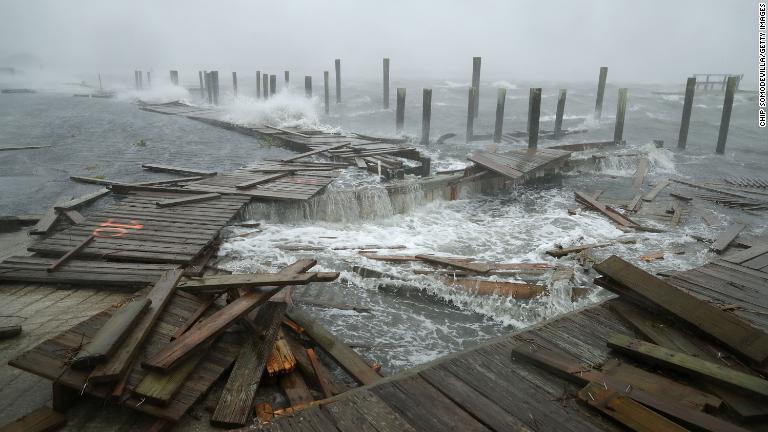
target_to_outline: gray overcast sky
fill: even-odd
[[[757,58],[757,2],[752,0],[646,1],[603,0],[583,1],[468,1],[434,0],[427,1],[301,0],[241,1],[155,0],[0,0],[0,57],[23,52],[39,56],[47,69],[88,72],[178,69],[184,71],[215,68],[222,71],[291,70],[298,76],[333,69],[333,58],[342,58],[344,76],[379,79],[382,57],[391,57],[393,74],[417,78],[470,79],[472,56],[483,56],[483,79],[595,81],[599,66],[609,65],[611,80],[682,82],[687,75],[698,72],[744,73],[747,84],[756,82]]]

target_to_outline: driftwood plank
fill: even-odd
[[[729,226],[726,230],[721,233],[715,241],[710,247],[710,251],[711,250],[719,254],[725,251],[733,240],[734,240],[745,227],[744,224],[737,223]]]
[[[482,263],[474,263],[463,260],[459,260],[448,257],[443,257],[432,255],[415,255],[418,259],[432,263],[474,272],[483,274],[488,272],[491,268],[488,264]]]
[[[268,286],[301,285],[307,284],[316,280],[318,274],[314,273],[282,274],[278,273],[264,273],[262,274],[247,274],[215,275],[185,280],[179,284],[179,288],[191,292],[214,291],[225,291],[231,288],[252,288]]]
[[[256,186],[262,184],[271,182],[278,179],[293,174],[290,172],[283,172],[281,173],[277,173],[253,180],[246,181],[235,185],[235,189],[248,189]]]
[[[658,194],[665,188],[670,185],[670,181],[666,180],[658,183],[647,193],[642,197],[643,201],[649,202],[654,200]]]
[[[272,349],[286,309],[286,304],[277,302],[267,302],[258,312],[254,321],[256,332],[248,338],[241,349],[232,371],[222,393],[215,411],[211,418],[211,423],[218,426],[229,427],[243,426],[247,424],[251,416],[251,412],[255,395]]]
[[[758,377],[739,372],[724,366],[650,343],[617,334],[608,339],[608,346],[623,353],[640,360],[659,365],[690,375],[703,378],[738,389],[749,392],[759,397],[768,398],[768,382]]]
[[[530,283],[495,281],[452,277],[440,277],[439,280],[448,285],[459,287],[465,290],[470,294],[481,296],[486,296],[495,295],[520,299],[531,299],[545,292],[546,286]]]
[[[61,266],[72,259],[82,250],[90,244],[96,237],[92,233],[73,248],[62,256],[54,261],[51,265],[46,268],[47,272],[54,272]]]
[[[63,415],[46,406],[43,406],[30,413],[12,422],[0,427],[0,432],[44,432],[53,431],[66,424],[67,420]]]
[[[627,262],[616,256],[612,256],[594,266],[595,270],[613,280],[642,300],[670,313],[724,344],[743,356],[759,364],[768,359],[768,334],[752,326],[734,314],[720,309],[687,293]]]
[[[302,327],[306,333],[332,357],[356,380],[364,385],[370,384],[377,381],[381,378],[359,355],[321,325],[304,313],[295,309],[288,312],[288,317]]]
[[[124,305],[114,313],[106,323],[101,327],[90,341],[78,353],[72,361],[72,366],[76,368],[84,368],[91,367],[103,362],[113,354],[127,335],[136,322],[151,304],[150,298],[144,298]]]
[[[587,194],[582,192],[576,191],[575,194],[577,201],[594,209],[595,210],[599,211],[612,220],[620,225],[628,227],[636,226],[637,224],[628,218],[620,214],[611,208],[595,199]]]
[[[327,151],[344,147],[349,146],[351,142],[345,142],[338,144],[324,147],[313,150],[297,155],[287,158],[281,160],[281,162],[288,162],[296,160]]]
[[[155,202],[156,206],[162,208],[188,204],[212,200],[221,198],[221,195],[217,193],[210,193],[208,194],[203,194],[190,196],[182,198],[163,200]]]
[[[201,176],[214,176],[217,174],[216,171],[209,171],[186,168],[177,167],[164,165],[152,164],[142,164],[142,168],[151,171],[162,172],[166,172],[184,175]]]
[[[152,328],[175,291],[176,286],[184,270],[178,268],[164,273],[146,296],[151,302],[149,309],[135,326],[114,356],[105,363],[96,367],[87,380],[96,383],[115,381],[122,377],[127,371]]]
[[[139,384],[132,390],[139,398],[146,398],[149,402],[165,406],[169,404],[171,400],[175,395],[206,354],[206,351],[201,351],[186,359],[177,367],[170,372],[166,374],[153,371],[149,371]]]
[[[82,225],[86,222],[86,218],[76,210],[72,209],[68,209],[64,210],[61,210],[63,214],[72,224],[77,225]]]

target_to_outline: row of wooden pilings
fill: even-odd
[[[478,116],[481,62],[481,57],[474,57],[472,79],[468,94],[466,133],[466,142],[468,143],[478,138],[474,133],[475,122]],[[740,77],[734,75],[727,78],[725,89],[725,98],[717,142],[716,153],[723,154],[728,133],[734,96]],[[536,148],[538,144],[542,88],[531,88],[529,94],[529,108],[527,124],[528,148]],[[681,122],[678,138],[678,148],[682,150],[686,148],[694,95],[697,85],[695,76],[687,80]],[[219,101],[219,88],[218,71],[198,71],[201,97],[216,105]],[[422,92],[422,118],[420,143],[429,144],[431,124],[432,89],[426,87]],[[613,142],[620,143],[623,139],[624,125],[628,96],[628,88],[619,88]],[[256,97],[266,99],[273,97],[277,91],[277,75],[256,71]],[[504,114],[506,98],[506,89],[498,88],[496,98],[496,113],[493,136],[493,142],[498,143],[502,140]],[[563,122],[567,90],[560,88],[558,95],[553,136],[557,140],[563,136]],[[399,133],[404,129],[406,92],[406,88],[396,88],[395,130]],[[601,67],[599,73],[594,115],[597,119],[601,118],[608,71],[608,67]],[[384,58],[382,63],[383,75],[383,91],[382,104],[384,109],[389,109],[389,84],[390,58]],[[341,103],[341,59],[335,59],[335,95],[337,104]],[[330,109],[329,71],[323,71],[324,95],[324,110],[327,115]],[[305,94],[308,99],[313,96],[311,76],[304,76]],[[143,89],[142,71],[135,71],[136,89]],[[235,97],[238,92],[237,72],[232,72],[233,90]],[[179,85],[178,71],[171,70],[170,74],[172,84]],[[288,89],[290,82],[290,71],[284,71],[284,86]],[[151,75],[147,71],[147,83],[151,84]]]

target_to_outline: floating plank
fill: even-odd
[[[547,250],[546,254],[556,258],[558,258],[569,255],[569,254],[576,253],[589,249],[601,248],[610,246],[614,244],[614,242],[605,242],[603,243],[595,243],[576,246],[568,248],[563,248]]]
[[[647,202],[653,201],[660,192],[665,188],[671,184],[667,179],[656,184],[649,192],[644,195],[642,199]]]
[[[710,251],[711,250],[719,254],[725,251],[733,240],[734,240],[745,227],[744,224],[737,223],[729,226],[726,230],[721,233],[715,241],[710,247]]]
[[[270,286],[304,285],[317,280],[317,273],[305,273],[291,274],[269,273],[253,274],[213,275],[185,280],[179,283],[179,288],[189,292],[216,292],[225,291],[231,288],[252,288]],[[334,273],[333,276],[338,277],[338,273]]]
[[[500,281],[493,281],[474,279],[450,277],[443,277],[438,279],[448,285],[461,287],[469,293],[474,295],[485,296],[495,295],[519,299],[530,299],[540,295],[547,291],[546,286],[529,283],[508,282]]]
[[[739,372],[727,367],[670,349],[622,335],[617,334],[608,339],[608,346],[618,351],[640,360],[672,369],[688,375],[699,377],[740,390],[749,392],[753,395],[768,399],[768,382],[758,377]]]
[[[178,366],[168,373],[162,373],[153,371],[149,371],[137,386],[133,389],[133,393],[139,398],[144,399],[145,397],[148,402],[165,406],[169,404],[172,399],[177,393],[201,361],[206,354],[206,351],[200,351],[187,358]]]
[[[121,182],[109,180],[104,179],[100,177],[71,176],[70,175],[69,179],[76,182],[90,184],[94,184],[104,186],[109,186],[126,184],[125,182]]]
[[[607,389],[596,383],[588,383],[578,394],[579,399],[637,432],[687,432],[688,430],[628,397]]]
[[[381,376],[376,373],[359,355],[326,329],[306,314],[306,313],[293,309],[286,314],[295,322],[304,329],[304,331],[353,377],[357,381],[364,385],[373,383],[381,379]]]
[[[637,226],[637,224],[628,218],[620,214],[606,205],[596,200],[587,194],[582,192],[576,191],[575,193],[577,200],[586,205],[587,205],[595,210],[599,211],[621,226],[630,227]]]
[[[253,405],[254,398],[271,352],[283,317],[286,309],[286,303],[268,302],[258,312],[254,322],[256,330],[246,341],[241,349],[232,371],[219,399],[216,409],[211,418],[211,424],[223,427],[230,427],[245,426],[250,418]]]
[[[633,189],[640,189],[648,172],[649,166],[649,162],[647,158],[642,158],[639,162],[636,171],[634,175],[633,184]],[[594,198],[597,199],[597,197]]]
[[[0,432],[47,432],[56,430],[66,424],[67,420],[63,415],[46,406],[43,406],[12,422],[0,427]]]
[[[221,198],[221,195],[217,193],[211,193],[207,194],[195,195],[187,197],[157,201],[155,205],[162,208],[195,203],[199,202],[208,201]]]
[[[14,337],[20,334],[22,330],[21,325],[13,325],[9,326],[0,326],[0,340],[7,339]]]
[[[142,362],[142,368],[162,372],[170,370],[195,352],[204,348],[206,344],[214,339],[239,318],[265,302],[282,288],[278,287],[260,291],[255,291],[246,293],[192,328],[151,357]]]
[[[90,203],[110,193],[109,189],[101,189],[95,192],[55,205],[54,208],[56,210],[62,211],[65,210],[73,210]]]
[[[72,361],[72,366],[76,368],[84,368],[91,367],[104,362],[108,357],[112,356],[122,342],[127,336],[130,330],[151,304],[150,298],[142,298],[124,305],[114,313],[106,323],[98,330],[96,334],[77,354]]]
[[[202,176],[207,177],[214,176],[218,173],[215,171],[209,171],[186,168],[177,167],[164,165],[152,164],[142,164],[142,168],[147,170],[159,172],[166,172],[178,174],[183,175]]]
[[[164,273],[146,296],[151,302],[149,309],[135,326],[114,356],[105,363],[96,367],[89,377],[89,381],[96,383],[108,382],[118,380],[125,374],[138,353],[141,346],[172,296],[183,273],[182,269],[178,268]]]
[[[84,224],[86,220],[84,216],[77,211],[70,209],[62,210],[62,214],[74,225],[80,225]]]
[[[485,263],[474,263],[463,260],[459,260],[451,257],[444,257],[432,255],[416,255],[416,258],[430,263],[443,265],[482,274],[490,272],[490,266]]]
[[[320,148],[307,152],[287,158],[281,160],[281,162],[289,162],[307,157],[313,155],[327,151],[349,146],[351,142],[344,142],[339,144],[328,146]]]
[[[281,173],[272,174],[264,177],[239,183],[235,185],[235,189],[248,189],[262,184],[267,183],[292,174],[291,172],[283,172]]]
[[[92,233],[69,251],[52,263],[46,270],[49,272],[53,272],[66,263],[72,259],[83,249],[96,238]]]

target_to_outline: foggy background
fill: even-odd
[[[183,76],[204,69],[248,73],[258,70],[281,71],[288,69],[296,77],[333,70],[333,58],[342,58],[342,77],[380,81],[382,57],[391,57],[391,74],[396,77],[470,80],[472,56],[483,56],[483,79],[546,81],[596,81],[600,65],[610,66],[609,82],[681,82],[692,73],[724,73],[745,74],[742,88],[755,87],[757,64],[757,2],[750,0],[726,1],[626,1],[606,0],[580,1],[412,1],[308,0],[262,1],[197,1],[1,0],[0,65],[75,74],[100,72],[130,75],[136,69],[155,71],[180,70]]]

